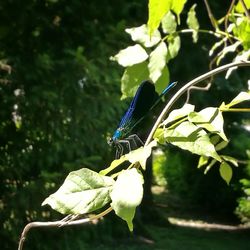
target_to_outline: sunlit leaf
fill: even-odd
[[[245,101],[249,101],[250,99],[250,92],[240,92],[230,103],[225,105],[223,102],[220,107],[221,110],[225,110],[230,109],[230,107],[234,106],[240,103]]]
[[[162,128],[158,128],[155,132],[153,138],[158,142],[161,144],[163,144],[167,141],[166,140],[164,136],[164,131],[166,131]]]
[[[224,121],[222,114],[218,108],[209,107],[207,108],[206,108],[197,113],[198,112],[193,112],[188,115],[188,117],[189,121],[194,123],[198,126],[204,128],[210,132],[218,134],[224,141],[227,141],[228,140],[225,134],[223,129]]]
[[[105,169],[100,171],[99,173],[102,175],[106,175],[116,168],[118,166],[127,160],[126,159],[123,155],[121,158],[113,160],[111,164],[108,168]]]
[[[151,143],[146,146],[140,148],[132,151],[129,153],[125,155],[125,158],[132,163],[139,162],[141,166],[145,171],[146,168],[146,164],[147,158],[151,155],[152,149],[152,147],[155,147],[157,143],[155,142],[157,141],[152,141]]]
[[[157,30],[155,30],[151,36],[152,37],[150,37],[148,29],[146,25],[144,23],[142,26],[131,28],[127,28],[125,31],[129,34],[131,35],[132,40],[141,44],[146,47],[151,47],[155,45],[161,40],[161,36],[159,31]]]
[[[205,156],[200,156],[197,168],[199,168],[206,165],[208,163],[209,157]]]
[[[227,163],[223,161],[220,166],[219,172],[220,172],[221,177],[225,180],[228,185],[229,185],[230,182],[232,177],[232,170],[231,166]]]
[[[223,141],[225,140],[222,141],[215,146],[216,151],[222,150],[224,148],[228,145],[229,141]]]
[[[149,62],[148,66],[150,74],[150,79],[154,82],[156,82],[161,75],[161,73],[167,62],[167,56],[168,50],[166,45],[165,42],[161,42],[151,53],[150,55]]]
[[[145,61],[148,57],[148,55],[141,45],[137,44],[136,45],[127,47],[127,48],[120,51],[119,52],[118,54],[113,57],[111,57],[111,60],[117,61],[118,63],[124,67],[128,67]]]
[[[245,11],[241,1],[238,1],[238,2],[235,7],[235,10],[239,13],[244,13]],[[247,9],[250,9],[250,0],[244,0],[245,6],[246,4]]]
[[[236,20],[237,25],[234,26],[233,32],[236,37],[238,37],[241,42],[243,46],[245,51],[249,50],[250,48],[250,21],[249,17],[245,17],[247,16],[243,17],[237,18],[237,22]]]
[[[178,20],[178,23],[180,23],[180,21],[179,17],[183,9],[185,4],[188,1],[186,0],[172,0],[172,3],[171,10],[173,10],[177,16]]]
[[[149,73],[147,65],[147,62],[142,62],[144,63],[137,64],[127,68],[124,73],[121,80],[121,89],[123,96],[122,94],[122,99],[128,97],[133,97],[135,93],[142,81],[149,78]]]
[[[161,20],[166,13],[170,10],[172,4],[172,0],[161,0],[163,1],[155,0],[149,0],[149,6],[148,4],[149,10],[148,25],[149,31],[149,35],[151,36],[155,30],[159,27]]]
[[[198,21],[196,16],[195,7],[196,9],[196,4],[194,4],[190,9],[188,13],[187,24],[189,28],[193,30],[193,36],[192,34],[193,40],[196,43],[198,39],[199,22]]]
[[[181,41],[180,36],[176,35],[174,36],[170,36],[168,40],[169,57],[172,59],[177,56],[180,49],[181,43]]]
[[[173,110],[164,121],[163,124],[165,124],[165,125],[169,123],[184,117],[186,116],[193,111],[194,111],[195,106],[190,104],[185,104],[182,108]]]
[[[60,188],[56,192],[45,199],[42,205],[48,204],[55,210],[63,214],[83,214],[91,212],[96,210],[102,207],[107,204],[110,200],[110,193],[114,184],[114,180],[110,177],[104,176],[86,168],[84,168],[77,171],[74,171],[69,174]]]
[[[114,210],[117,216],[118,216],[127,222],[130,231],[133,231],[133,223],[132,223],[135,213],[136,208],[141,202],[143,195],[143,178],[141,174],[134,167],[133,169],[127,170],[122,171],[118,177],[115,183],[112,191],[110,195],[112,200],[111,206]]]
[[[204,172],[204,174],[207,174],[208,172],[212,167],[213,166],[214,166],[217,161],[214,159],[212,159],[212,160],[207,166]]]
[[[221,61],[225,56],[226,55],[231,52],[235,52],[237,48],[241,43],[241,41],[238,41],[233,44],[223,48],[223,49],[218,55],[216,62],[217,65],[219,65]]]
[[[175,32],[176,30],[177,25],[175,17],[171,11],[168,11],[166,15],[165,15],[161,21],[162,29],[164,33],[166,33],[170,34]]]
[[[238,160],[236,158],[229,156],[225,155],[221,155],[221,157],[222,159],[231,163],[236,167],[238,167]]]

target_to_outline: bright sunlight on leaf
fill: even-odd
[[[42,205],[49,205],[55,210],[63,214],[83,214],[94,211],[102,207],[107,204],[110,200],[110,193],[114,184],[114,180],[110,177],[104,176],[86,168],[79,169],[81,170],[71,172],[67,177],[61,187],[56,192],[45,199]]]
[[[143,179],[142,174],[138,172],[134,167],[133,169],[127,170],[122,171],[114,185],[113,189],[110,195],[112,200],[111,206],[114,210],[117,216],[118,216],[127,222],[130,231],[133,231],[133,223],[132,223],[135,213],[136,208],[141,202],[143,195]]]

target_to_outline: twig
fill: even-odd
[[[216,20],[213,15],[208,2],[209,1],[205,0],[204,1],[208,14],[209,18],[213,27],[216,29],[218,28],[217,24],[215,20]]]
[[[23,248],[24,242],[30,229],[40,227],[60,227],[76,225],[80,225],[88,223],[93,222],[101,218],[112,211],[112,209],[110,206],[109,208],[102,212],[98,214],[91,217],[77,220],[73,221],[69,221],[65,223],[62,223],[62,220],[51,222],[32,222],[26,225],[22,232],[21,237],[19,243],[18,250],[22,250]]]
[[[210,71],[200,76],[185,84],[170,100],[166,105],[165,107],[159,116],[152,129],[145,143],[145,146],[149,144],[149,143],[152,139],[155,132],[155,131],[161,122],[164,117],[168,112],[174,103],[191,87],[205,80],[210,77],[226,70],[233,67],[250,66],[250,61],[243,61],[241,62],[235,62],[224,65]]]

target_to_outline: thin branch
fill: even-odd
[[[76,225],[80,225],[92,222],[94,223],[96,221],[112,211],[113,210],[110,206],[109,208],[102,212],[96,215],[92,216],[88,218],[81,219],[73,221],[68,221],[64,223],[62,222],[63,220],[56,221],[52,222],[32,222],[26,225],[22,232],[21,237],[19,243],[18,250],[22,250],[23,248],[24,242],[30,229],[34,228],[43,227],[60,227]]]
[[[247,17],[250,19],[250,15],[246,5],[244,1],[245,0],[239,0],[242,6]]]
[[[235,62],[227,64],[212,70],[200,76],[185,84],[170,100],[166,105],[165,107],[159,116],[152,129],[145,143],[145,146],[149,144],[149,143],[152,139],[155,132],[162,120],[169,111],[172,106],[188,89],[193,86],[219,73],[229,69],[229,68],[236,67],[246,66],[250,67],[250,61],[243,61],[241,62]]]
[[[216,29],[218,28],[218,26],[216,22],[216,19],[214,17],[208,2],[207,0],[203,0],[205,4],[208,14],[210,20],[213,27]]]

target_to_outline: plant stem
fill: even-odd
[[[193,86],[219,73],[229,69],[229,68],[246,66],[250,67],[250,61],[244,61],[240,62],[235,62],[224,65],[210,71],[192,80],[184,85],[170,100],[166,105],[165,107],[159,116],[152,129],[145,143],[145,146],[149,144],[149,143],[152,139],[155,132],[157,128],[166,114],[168,113],[170,109],[177,100],[192,86]]]

